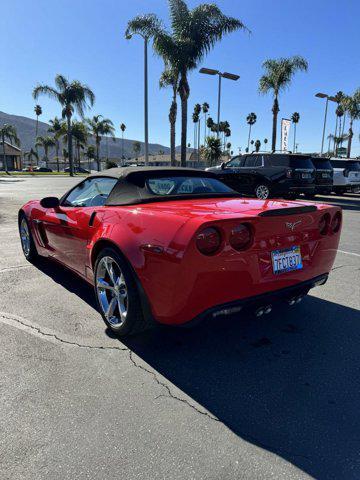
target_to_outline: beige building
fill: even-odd
[[[21,169],[21,162],[22,154],[21,149],[5,141],[5,159],[4,156],[4,150],[2,141],[0,141],[0,170],[5,170],[5,165],[4,160],[6,160],[6,164],[9,171],[14,170]]]

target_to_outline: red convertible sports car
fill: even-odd
[[[132,167],[110,169],[88,177],[59,199],[54,196],[28,202],[19,210],[19,228],[23,251],[27,260],[34,261],[38,255],[49,257],[68,267],[94,286],[99,309],[106,323],[119,335],[131,334],[145,329],[155,321],[165,324],[179,325],[211,315],[215,317],[251,309],[259,316],[270,312],[276,302],[284,301],[292,305],[300,301],[310,288],[325,283],[334,261],[338,245],[342,220],[341,209],[329,205],[290,201],[245,199],[222,183],[210,172],[180,168]]]

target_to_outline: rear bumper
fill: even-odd
[[[307,294],[310,289],[325,284],[328,278],[328,273],[326,273],[311,279],[286,288],[243,299],[214,306],[206,310],[190,321],[185,324],[190,326],[190,325],[199,323],[209,317],[220,317],[222,316],[236,314],[240,312],[248,312],[255,311],[263,307],[273,306],[282,302],[289,302],[290,300],[299,296]]]
[[[303,193],[314,193],[315,191],[315,185],[313,184],[311,185],[292,186],[288,189],[292,192]]]

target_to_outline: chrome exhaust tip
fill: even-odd
[[[296,303],[299,303],[303,300],[304,296],[303,295],[299,295],[296,299]]]
[[[265,314],[269,314],[272,310],[272,305],[269,305],[265,307],[264,312]]]
[[[296,298],[292,298],[288,300],[288,304],[291,306],[295,304],[296,302]]]
[[[259,308],[255,311],[256,318],[257,317],[258,317],[262,316],[265,312],[263,308],[261,307]]]

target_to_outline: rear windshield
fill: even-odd
[[[353,171],[359,171],[360,169],[360,162],[358,161],[344,160],[330,160],[331,164],[333,167],[334,168],[342,168]]]
[[[325,158],[312,158],[312,162],[315,168],[318,169],[327,169],[331,170],[332,168],[332,166],[330,160]]]
[[[272,166],[282,166],[294,168],[300,168],[313,169],[314,167],[310,159],[312,158],[298,155],[276,155],[276,154],[270,157],[269,156]]]
[[[146,180],[147,187],[152,194],[164,196],[171,195],[171,196],[175,195],[212,194],[233,193],[233,190],[228,187],[220,181],[216,179],[203,177],[196,177],[168,176],[170,177],[151,178]]]

